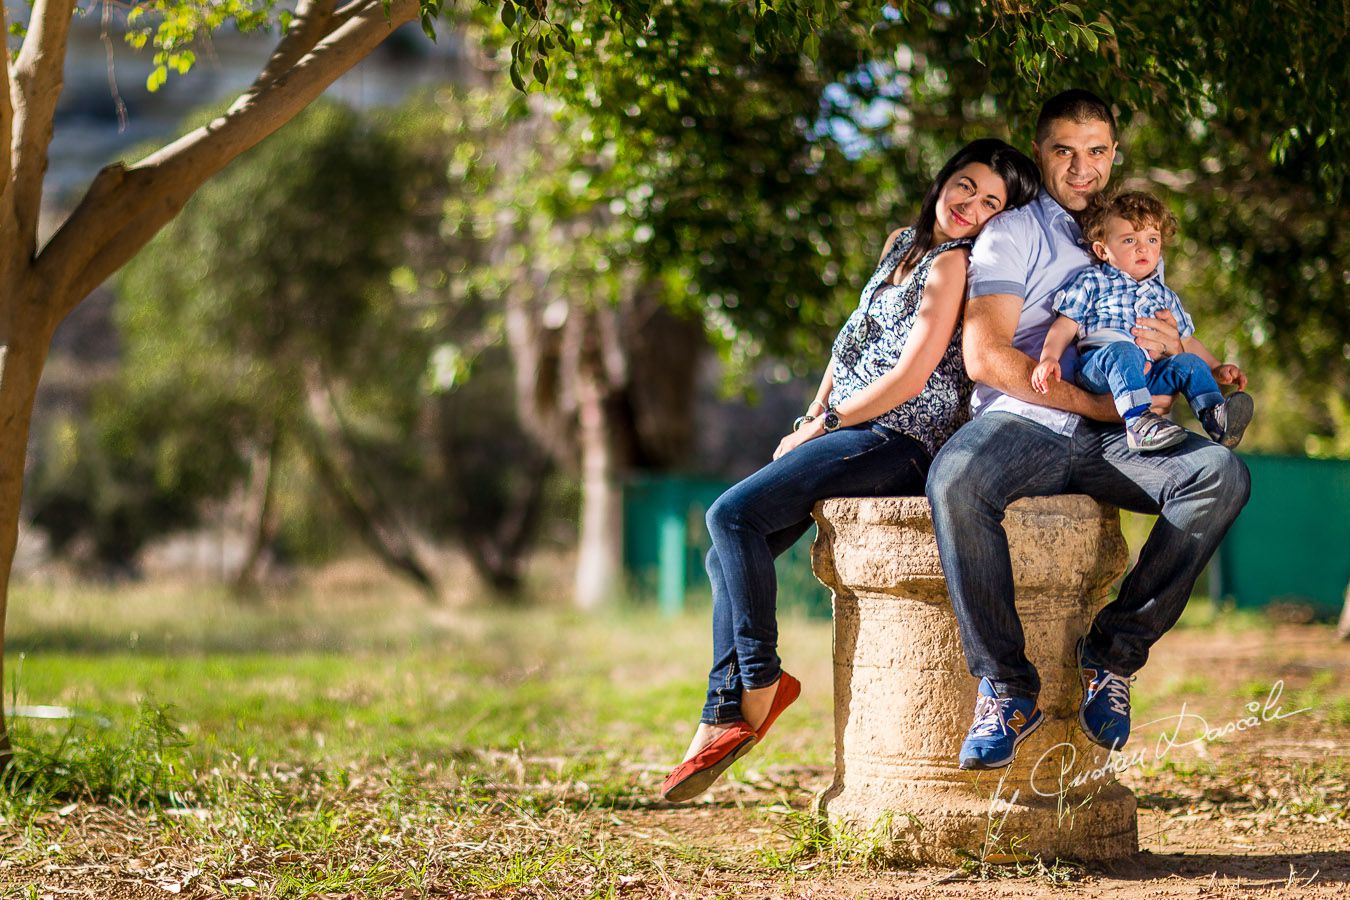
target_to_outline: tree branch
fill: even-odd
[[[79,205],[44,248],[38,260],[39,273],[56,286],[54,315],[59,319],[126,262],[175,215],[202,184],[236,158],[284,125],[400,26],[415,19],[419,13],[419,0],[392,0],[387,16],[379,0],[369,0],[286,70],[269,75],[271,61],[251,88],[223,115],[129,167],[110,166],[101,171]],[[278,46],[279,53],[293,33],[289,32]],[[290,47],[293,51],[301,39],[297,37]]]
[[[13,68],[12,102],[14,110],[11,173],[14,183],[14,205],[20,251],[24,257],[31,259],[36,251],[36,238],[44,175],[47,167],[55,109],[61,93],[68,34],[73,14],[74,0],[35,0],[28,32]]]
[[[271,83],[291,68],[306,54],[310,52],[327,33],[336,7],[337,0],[299,0],[293,20],[250,90],[250,94]]]

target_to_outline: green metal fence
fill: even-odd
[[[733,482],[720,479],[667,475],[632,478],[624,488],[624,558],[631,585],[638,597],[655,599],[663,611],[673,614],[682,609],[689,594],[707,594],[711,590],[703,563],[711,544],[703,517],[709,507]],[[777,561],[779,609],[800,609],[811,615],[830,616],[830,593],[815,579],[810,567],[810,547],[816,530],[812,529]]]
[[[1273,602],[1293,602],[1310,605],[1322,616],[1334,616],[1341,609],[1350,579],[1350,460],[1330,460],[1243,454],[1252,476],[1251,498],[1221,546],[1212,572],[1217,578],[1214,596],[1233,599],[1237,607],[1261,607]]]

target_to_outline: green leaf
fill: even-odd
[[[544,59],[540,58],[535,61],[533,68],[533,73],[536,80],[542,85],[546,85],[548,80],[548,71],[546,63]]]
[[[432,41],[436,41],[436,33],[434,21],[431,15],[424,12],[421,16],[421,27],[424,32]]]
[[[147,78],[146,85],[148,91],[153,93],[163,86],[167,80],[168,71],[166,65],[158,65],[153,68]]]
[[[509,69],[509,77],[514,87],[519,91],[524,92],[525,88],[525,84],[518,67],[518,62],[513,61]]]
[[[501,22],[508,28],[513,28],[517,21],[518,16],[517,11],[514,5],[510,0],[506,0],[503,4],[500,14]]]

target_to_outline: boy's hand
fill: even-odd
[[[1221,385],[1229,384],[1236,386],[1238,390],[1245,390],[1248,382],[1247,377],[1236,364],[1224,363],[1215,367],[1212,372],[1216,382]]]
[[[1032,386],[1038,392],[1044,394],[1048,393],[1050,383],[1059,381],[1061,376],[1061,368],[1058,360],[1046,360],[1039,363],[1034,370],[1031,377]]]

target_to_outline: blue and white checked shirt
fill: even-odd
[[[1180,336],[1184,338],[1194,334],[1193,322],[1183,308],[1176,293],[1164,284],[1158,271],[1139,282],[1107,262],[1081,270],[1073,280],[1055,295],[1054,310],[1078,323],[1078,345],[1081,352],[1118,341],[1134,342],[1131,331],[1138,317],[1151,317],[1165,309],[1172,313],[1178,323]]]

